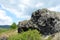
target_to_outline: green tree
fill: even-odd
[[[10,26],[12,29],[16,29],[17,27],[16,23],[12,23],[12,25]]]

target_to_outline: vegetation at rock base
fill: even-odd
[[[8,40],[51,40],[51,38],[49,37],[46,39],[35,29],[35,30],[31,30],[30,29],[27,31],[26,32],[23,31],[22,33],[18,33],[16,32],[16,29],[13,29],[12,30],[10,29],[10,30],[6,30],[5,32],[3,32],[5,34],[6,31],[7,36],[9,37],[7,38]],[[8,32],[9,31],[9,32]],[[10,34],[11,34],[11,35]],[[4,35],[3,35],[4,36]],[[10,35],[10,36],[9,35]]]
[[[45,38],[41,36],[43,35],[39,34],[40,33],[36,30],[29,30],[25,32],[23,32],[19,34],[18,33],[9,37],[8,40],[50,40],[50,37],[46,39],[43,39]]]

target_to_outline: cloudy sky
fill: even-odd
[[[13,23],[13,22],[18,23],[20,21],[26,20],[30,19],[32,12],[38,9],[44,8],[48,8],[49,10],[56,11],[60,11],[60,0],[0,0],[0,25],[9,25]]]

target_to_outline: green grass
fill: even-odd
[[[0,28],[0,34],[12,31],[13,30],[15,29],[7,28],[9,29],[5,28]]]
[[[38,34],[40,33],[36,30],[32,30],[34,31],[28,30],[30,31],[20,33],[20,34],[17,33],[16,35],[12,36],[9,37],[8,40],[42,40],[41,34]]]
[[[9,30],[5,28],[0,28],[0,34],[7,31]]]
[[[39,33],[37,30],[29,30],[25,32],[23,32],[18,34],[17,32],[17,34],[13,33],[16,34],[11,36],[7,39],[10,40],[51,40],[51,37],[46,38],[48,39],[44,39],[44,37],[40,34]]]
[[[14,32],[12,33],[15,34],[10,36],[9,35],[8,40],[45,40],[44,37],[40,34],[39,33],[37,30],[28,30],[28,31],[20,33]],[[9,29],[0,29],[0,33],[4,33],[9,31],[10,32],[14,29],[7,30]],[[51,40],[51,37],[48,37],[46,40]]]

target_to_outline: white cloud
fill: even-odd
[[[59,11],[60,13],[60,5],[56,5],[56,6],[48,8],[49,10],[54,11]]]
[[[7,0],[12,4],[14,4],[16,2],[13,0]]]
[[[6,8],[3,6],[4,9],[8,10],[13,13],[13,16],[15,14],[17,18],[29,19],[30,19],[30,16],[26,15],[25,16],[23,12],[24,11],[20,12],[15,9],[11,8]]]
[[[30,0],[22,0],[21,3],[26,5],[30,5]]]
[[[19,4],[18,7],[22,10],[20,11],[24,11],[26,9],[26,5],[22,4]]]
[[[8,25],[12,24],[12,20],[11,17],[7,16],[5,11],[1,10],[0,11],[0,25]]]
[[[36,4],[36,6],[37,8],[44,5],[44,3],[40,2]]]
[[[6,1],[0,2],[2,5],[3,9],[5,9],[11,12],[12,14],[13,12],[13,16],[14,15],[18,18],[30,19],[30,15],[26,15],[26,10],[27,12],[27,13],[29,13],[28,10],[29,12],[30,8],[34,9],[36,6],[36,8],[44,5],[45,4],[41,2],[37,2],[37,3],[36,5],[35,0],[33,2],[30,0],[8,0]],[[8,3],[7,4],[7,2],[8,2]],[[11,5],[10,6],[10,4],[11,4]]]
[[[23,18],[30,19],[30,16],[26,15],[23,14],[25,14],[24,11],[26,10],[27,6],[23,4],[17,4],[19,9],[22,11],[20,11],[17,9],[16,8],[18,7],[14,8],[9,6],[5,4],[4,6],[4,4],[2,5],[3,9],[5,9],[11,12],[11,14],[12,12],[14,16],[15,14],[17,18]]]

